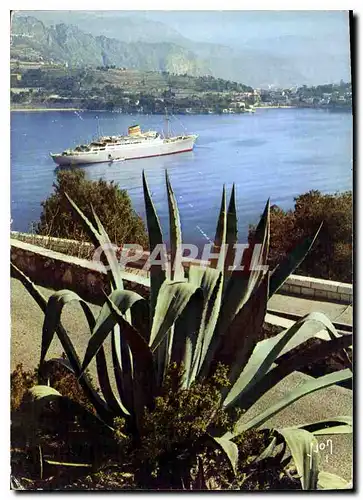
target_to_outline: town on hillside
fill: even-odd
[[[36,108],[100,110],[115,111],[125,113],[159,114],[164,112],[166,108],[175,114],[232,114],[252,112],[259,107],[302,107],[344,110],[352,110],[352,92],[351,83],[325,84],[309,87],[305,85],[288,88],[277,88],[273,86],[265,90],[211,76],[191,76],[187,74],[175,74],[164,71],[142,71],[123,67],[107,66],[76,68],[50,61],[27,62],[12,59],[11,64],[11,109],[32,109]]]

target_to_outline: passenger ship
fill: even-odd
[[[81,145],[58,154],[49,153],[56,164],[60,166],[72,165],[89,164],[103,162],[110,162],[159,156],[179,153],[191,151],[198,136],[196,135],[164,136],[155,131],[142,132],[139,124],[128,128],[128,136],[109,136],[101,137],[97,140],[86,145]]]

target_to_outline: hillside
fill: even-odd
[[[280,57],[255,49],[242,50],[215,43],[197,43],[182,36],[162,23],[127,17],[111,17],[109,13],[87,12],[83,13],[71,12],[49,11],[36,13],[42,20],[16,12],[13,18],[11,55],[13,59],[50,61],[80,66],[113,65],[146,71],[167,71],[171,73],[182,74],[186,73],[194,76],[207,75],[248,84],[254,87],[266,87],[271,84],[290,86],[307,83],[305,77],[289,62]],[[63,22],[70,21],[77,22],[77,26]],[[63,21],[57,24],[50,24],[58,20]]]
[[[182,74],[186,73],[194,76],[210,74],[210,70],[205,65],[193,52],[188,49],[172,43],[162,42],[155,43],[139,42],[128,43],[101,35],[94,36],[81,30],[76,26],[63,23],[48,27],[34,17],[28,16],[14,16],[12,26],[11,59],[34,61],[41,60],[46,62],[65,63],[74,66],[91,66],[114,65],[121,67],[133,68],[145,71],[167,71],[171,73]]]
[[[167,42],[183,46],[190,41],[181,35],[181,34],[164,23],[142,18],[142,12],[139,13],[137,17],[131,15],[127,12],[117,11],[65,11],[18,11],[15,16],[19,18],[29,16],[35,17],[48,27],[59,24],[69,24],[76,25],[80,30],[92,34],[94,37],[103,35],[109,38],[113,38],[128,43],[142,42],[153,43]]]

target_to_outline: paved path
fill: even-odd
[[[304,315],[313,312],[321,312],[327,315],[331,321],[335,321],[352,325],[353,321],[353,306],[332,302],[322,302],[315,300],[279,294],[275,294],[268,302],[268,309],[272,309],[286,312]]]
[[[12,324],[11,347],[11,370],[15,368],[16,364],[22,362],[25,369],[33,369],[39,361],[43,315],[39,308],[20,282],[11,278],[11,318]],[[278,427],[293,425],[331,417],[352,414],[352,391],[339,387],[332,387],[303,398],[266,423]],[[347,435],[333,436],[333,453],[321,457],[323,469],[340,475],[349,481],[352,476],[352,435]],[[287,310],[304,314],[311,310],[319,310],[325,312],[332,319],[343,310],[345,306],[317,302],[310,300],[277,295],[270,300],[269,306],[274,309]],[[71,303],[66,308],[62,320],[64,325],[68,330],[78,352],[82,357],[89,334],[89,329],[79,306]],[[253,414],[266,408],[279,398],[290,392],[293,388],[311,378],[305,374],[294,372],[264,396],[252,409]],[[49,356],[59,356],[63,350],[55,338],[50,350]],[[351,311],[343,313],[344,323],[349,321]],[[41,288],[44,295],[48,298],[52,291]],[[91,306],[95,312],[100,309],[96,306]],[[90,373],[95,375],[94,366]],[[253,416],[251,411],[245,416]]]

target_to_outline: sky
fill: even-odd
[[[227,10],[215,11],[202,10],[198,11],[148,10],[131,11],[133,10],[101,11],[87,11],[103,15],[106,23],[109,17],[135,16],[162,22],[174,29],[187,38],[196,41],[223,44],[241,48],[247,43],[272,39],[289,36],[312,40],[324,40],[328,43],[336,45],[343,44],[347,50],[349,43],[349,24],[348,11],[285,11],[279,10],[261,11]],[[36,16],[36,10],[32,14]],[[52,14],[47,10],[47,14]]]
[[[247,40],[267,39],[289,35],[299,37],[316,38],[320,39],[336,37],[337,42],[348,43],[348,11],[191,11],[149,11],[142,13],[135,13],[167,24],[180,32],[183,36],[197,41],[218,43],[237,46],[242,46]]]

